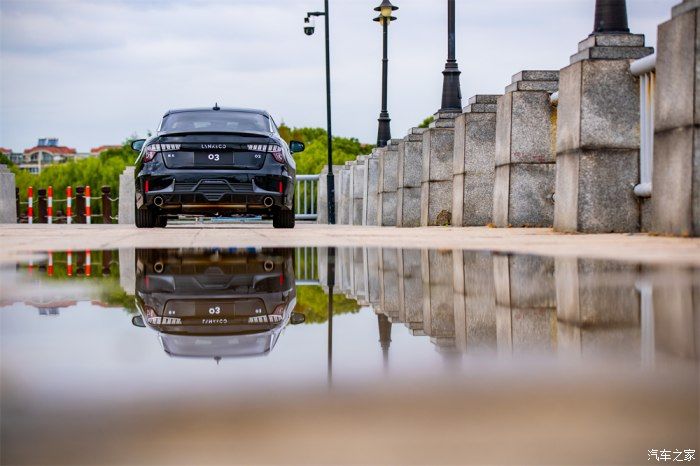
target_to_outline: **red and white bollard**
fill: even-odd
[[[66,212],[67,224],[71,224],[72,222],[72,188],[73,187],[69,186],[66,189]]]
[[[52,224],[53,218],[53,188],[54,187],[50,186],[47,189],[47,222],[48,224]]]
[[[66,264],[67,276],[71,277],[73,274],[72,254],[72,250],[68,250],[66,256]]]
[[[28,206],[27,210],[28,224],[33,224],[33,187],[29,185],[28,190]]]
[[[90,277],[91,275],[91,252],[90,250],[86,250],[85,269],[85,273],[86,277]]]
[[[48,263],[47,272],[49,277],[53,276],[54,272],[53,257],[53,252],[49,250],[48,255]]]
[[[86,186],[85,189],[85,216],[86,224],[91,224],[91,193],[90,186]]]

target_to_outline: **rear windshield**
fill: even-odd
[[[170,114],[163,119],[160,130],[166,132],[195,131],[220,131],[243,132],[250,131],[265,132],[269,133],[271,131],[268,117],[256,113],[221,111],[198,111],[194,112],[183,112]]]

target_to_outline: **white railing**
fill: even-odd
[[[654,129],[655,86],[656,78],[655,68],[656,66],[656,55],[653,54],[633,62],[630,66],[630,70],[635,76],[639,76],[640,80],[640,174],[640,182],[634,189],[634,193],[639,197],[650,197],[652,192]]]
[[[295,198],[295,218],[298,220],[316,220],[318,216],[317,207],[317,199],[318,181],[320,175],[296,175]]]

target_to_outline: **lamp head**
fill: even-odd
[[[306,35],[310,36],[314,34],[315,28],[315,22],[313,18],[307,17],[304,20],[304,31]]]
[[[394,6],[389,0],[383,0],[379,6],[374,8],[374,11],[378,11],[382,17],[389,18],[391,17],[393,11],[398,10],[398,7]]]

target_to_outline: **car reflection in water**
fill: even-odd
[[[133,316],[132,323],[139,327],[148,327],[156,331],[164,351],[174,357],[213,358],[217,361],[222,358],[266,355],[274,348],[283,329],[290,323],[294,325],[304,323],[305,315],[295,312],[296,292],[292,249],[246,250],[136,250],[136,303],[141,315]]]

